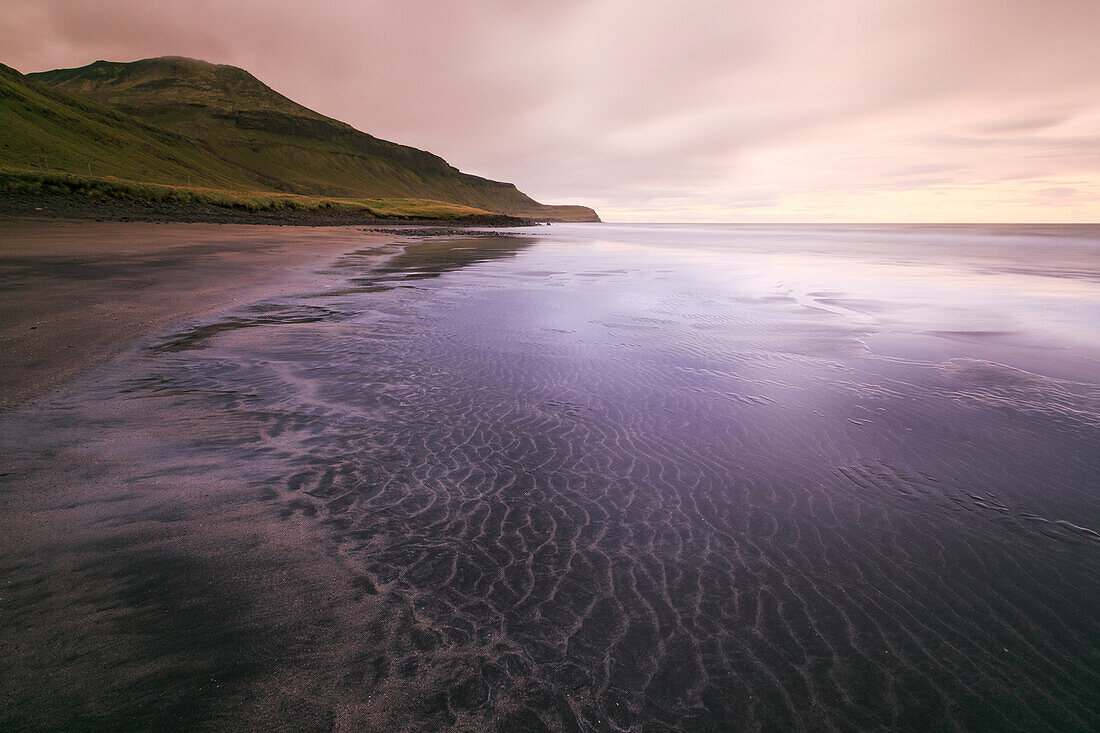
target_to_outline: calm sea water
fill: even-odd
[[[351,254],[332,267],[330,288],[257,304],[162,335],[95,383],[28,416],[39,436],[130,453],[129,468],[115,483],[234,480],[258,489],[256,502],[277,521],[294,521],[353,567],[361,593],[346,602],[368,630],[342,658],[344,696],[385,711],[387,724],[405,728],[502,726],[505,730],[916,729],[1097,729],[1100,714],[1100,227],[1007,226],[769,227],[554,225],[521,234],[428,239],[408,246],[376,271]]]

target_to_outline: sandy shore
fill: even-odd
[[[389,235],[350,228],[295,228],[229,225],[20,221],[0,219],[0,411],[36,397],[74,375],[109,358],[137,338],[173,323],[321,281],[315,270],[341,253],[392,239]]]
[[[350,599],[363,595],[344,566],[292,517],[277,522],[254,487],[231,481],[210,482],[183,476],[136,480],[131,471],[137,430],[123,439],[98,440],[95,430],[51,423],[49,404],[96,379],[95,369],[176,322],[327,284],[324,268],[345,253],[358,252],[357,265],[383,260],[378,247],[395,236],[355,228],[293,229],[258,226],[6,221],[0,224],[0,485],[6,505],[0,520],[0,659],[0,728],[6,730],[91,729],[269,729],[287,724],[295,729],[330,729],[336,701],[325,699],[335,683],[330,655],[348,646],[335,638],[364,632],[356,618],[344,618]]]
[[[10,311],[36,306],[62,332],[68,310],[117,356],[84,356],[88,371],[0,416],[0,731],[19,730],[927,730],[1098,730],[1099,628],[1094,601],[1100,565],[1096,501],[1100,382],[1094,376],[1097,237],[1084,233],[858,227],[838,251],[836,229],[772,235],[735,227],[637,227],[427,239],[351,229],[320,231],[204,227],[51,228],[6,260]],[[1072,381],[1029,369],[1040,347],[1078,375]],[[110,329],[120,322],[139,334],[129,342]]]

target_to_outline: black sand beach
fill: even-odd
[[[359,230],[284,230],[278,227],[83,222],[51,222],[11,219],[0,221],[0,379],[0,409],[10,407],[111,356],[136,339],[170,323],[294,289],[321,278],[315,269],[340,253],[373,242],[392,241],[393,237]]]
[[[3,311],[20,313],[33,294],[38,322],[64,334],[91,320],[72,360],[64,339],[22,349],[53,369],[40,380],[10,371],[22,405],[0,412],[0,574],[0,726],[6,729],[605,730],[1088,730],[1100,724],[1100,623],[1094,609],[1100,565],[1096,486],[1100,484],[1100,340],[1096,333],[1098,228],[554,227],[549,236],[487,234],[420,239],[357,231],[37,224],[5,249]],[[97,253],[109,238],[118,255]]]
[[[5,662],[0,685],[0,717],[6,729],[126,728],[143,729],[200,723],[237,728],[248,718],[259,728],[280,721],[312,721],[308,712],[246,710],[221,692],[236,681],[277,674],[273,658],[292,664],[315,639],[296,639],[303,629],[317,627],[317,602],[326,594],[326,557],[311,553],[308,543],[279,531],[262,538],[266,522],[213,491],[177,484],[169,513],[194,520],[154,533],[142,518],[91,509],[102,501],[113,504],[122,498],[104,499],[87,480],[107,456],[84,460],[48,453],[38,479],[6,492],[0,546],[5,565],[0,645]],[[395,236],[349,228],[285,230],[277,227],[34,221],[9,220],[0,225],[0,408],[9,411],[89,372],[165,326],[324,282],[327,276],[317,271],[337,256],[394,242]],[[5,425],[5,443],[38,438]],[[0,482],[12,485],[11,454],[7,451]],[[365,262],[384,258],[378,252],[358,255]],[[257,695],[271,705],[280,694]],[[233,711],[233,718],[218,717],[224,708]]]

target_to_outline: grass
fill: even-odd
[[[78,98],[32,83],[13,70],[0,66],[0,166],[49,174],[58,172],[129,180],[226,188],[255,186],[233,163],[220,158],[196,141],[148,124],[91,100]]]
[[[433,200],[412,198],[392,199],[338,198],[272,192],[246,191],[137,182],[111,177],[80,176],[63,173],[46,173],[0,167],[0,193],[71,195],[106,200],[133,199],[156,202],[214,206],[242,211],[253,212],[338,210],[352,212],[358,211],[370,216],[386,219],[476,219],[495,216],[494,212]]]

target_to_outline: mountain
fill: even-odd
[[[236,162],[220,156],[204,142],[160,128],[107,106],[46,87],[0,64],[0,214],[31,215],[46,208],[54,215],[101,216],[157,216],[195,220],[213,220],[320,223],[356,223],[366,215],[383,218],[460,220],[472,223],[503,224],[513,220],[483,209],[425,199],[336,199],[265,191],[255,180],[255,175]]]
[[[7,168],[118,177],[122,180],[185,183],[190,179],[195,185],[226,188],[243,185],[246,179],[235,163],[220,159],[215,153],[192,139],[154,126],[93,101],[74,97],[28,81],[15,70],[0,64],[0,162]]]
[[[0,74],[4,92],[0,105],[14,110],[0,125],[12,127],[0,145],[0,166],[41,169],[47,156],[49,169],[79,175],[108,175],[130,181],[354,200],[428,200],[489,212],[546,220],[599,221],[594,211],[582,206],[548,206],[538,203],[509,184],[465,174],[431,153],[376,138],[302,106],[274,91],[243,69],[175,56],[124,63],[99,61],[84,67],[21,75],[5,66]]]

